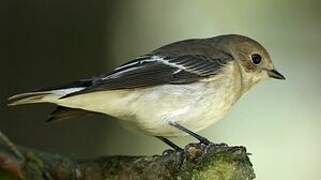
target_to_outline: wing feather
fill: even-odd
[[[182,84],[191,83],[210,76],[218,74],[221,69],[231,60],[231,56],[222,56],[219,58],[213,58],[203,55],[185,55],[176,57],[172,57],[157,55],[151,55],[147,56],[143,56],[124,64],[120,66],[110,73],[102,76],[92,78],[91,86],[90,86],[83,90],[61,97],[64,98],[81,94],[95,91],[110,90],[127,89],[147,87],[164,84]]]

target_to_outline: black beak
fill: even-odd
[[[284,80],[286,79],[282,74],[277,71],[273,69],[271,70],[267,70],[267,72],[269,76],[270,77],[275,79],[279,79]]]

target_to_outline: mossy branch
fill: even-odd
[[[191,179],[195,180],[200,179],[223,180],[249,180],[255,178],[254,171],[248,157],[245,147],[232,147],[222,144],[211,144],[207,146],[199,144],[190,144],[185,147],[184,152],[176,151],[168,151],[162,155],[146,156],[115,156],[99,157],[95,159],[83,159],[81,160],[54,154],[51,154],[25,148],[18,148],[17,150],[24,158],[19,158],[12,149],[5,145],[0,145],[0,178],[32,180],[126,180],[139,180],[150,179],[154,180],[161,179],[181,179],[179,180]]]

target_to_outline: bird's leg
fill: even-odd
[[[211,142],[206,138],[195,133],[179,124],[175,122],[169,122],[169,126],[170,125],[188,134],[192,136],[200,141],[200,143],[207,145],[209,145]]]
[[[168,139],[164,137],[160,136],[156,136],[156,138],[160,139],[162,141],[166,144],[173,148],[174,150],[179,151],[183,151],[183,149]]]

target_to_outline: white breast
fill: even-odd
[[[209,126],[221,119],[231,108],[241,95],[240,82],[239,76],[234,76],[233,73],[227,73],[227,76],[222,76],[213,80],[204,81],[185,85],[164,85],[145,89],[142,91],[137,91],[135,97],[127,106],[130,112],[135,112],[133,113],[119,118],[128,120],[124,123],[131,128],[134,127],[150,135],[165,136],[175,136],[184,135],[186,134],[168,125],[168,121],[174,121],[196,132]],[[235,70],[231,66],[230,71]]]

